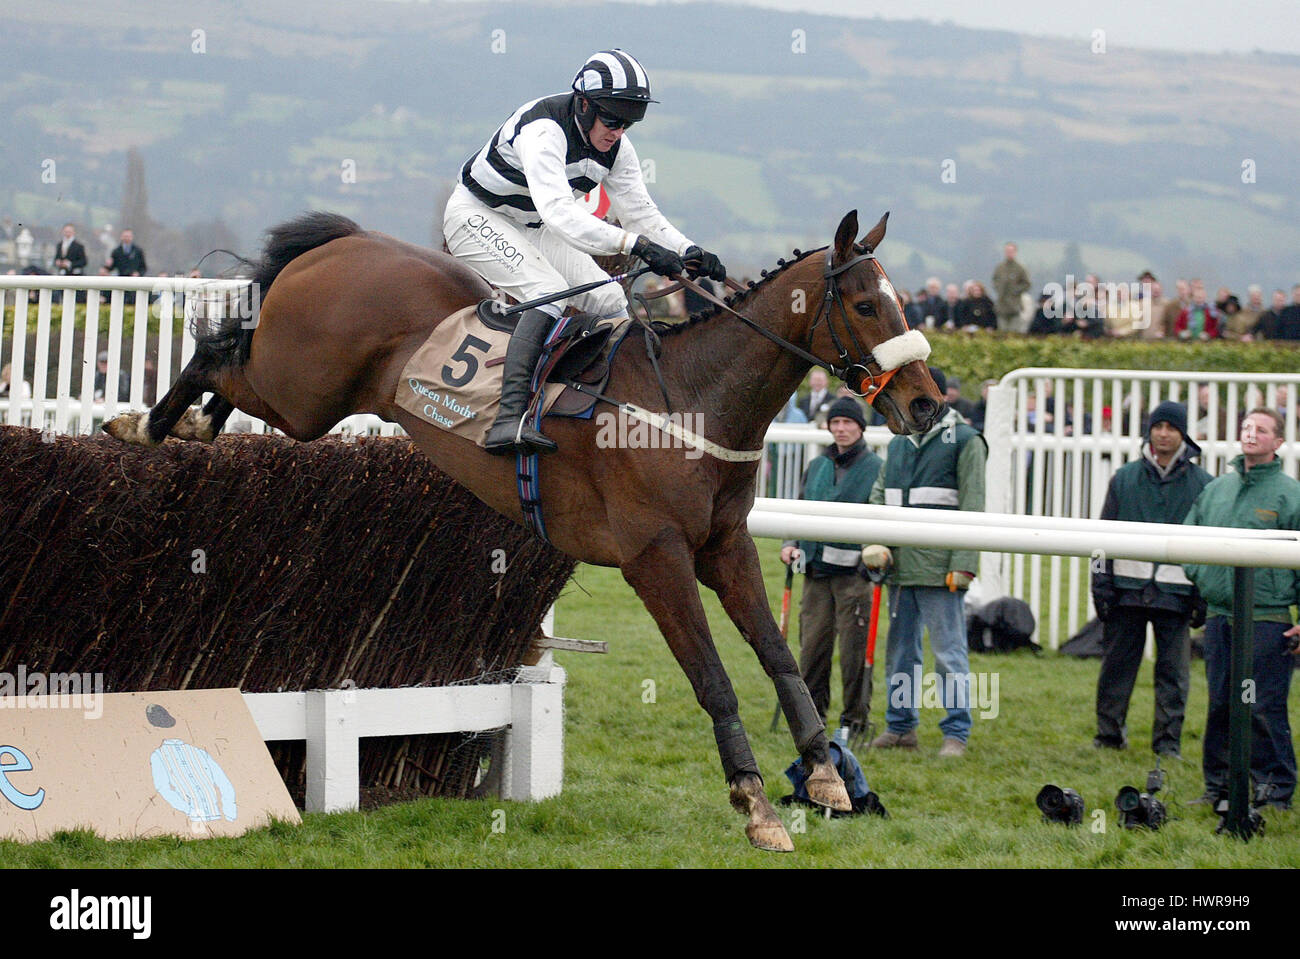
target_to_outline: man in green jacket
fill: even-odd
[[[800,614],[800,671],[824,723],[829,708],[832,659],[838,634],[843,695],[839,729],[866,729],[869,713],[873,677],[864,667],[872,586],[858,573],[860,546],[852,543],[828,543],[790,540],[782,544],[781,561],[805,572]],[[882,466],[881,458],[867,448],[862,436],[867,422],[861,405],[851,397],[841,397],[828,406],[827,423],[835,442],[810,464],[805,474],[802,493],[803,499],[864,504]]]
[[[922,630],[928,629],[935,662],[934,684],[942,689],[945,718],[938,723],[943,736],[939,756],[963,756],[972,727],[969,660],[963,598],[978,569],[978,551],[872,545],[863,549],[863,560],[869,568],[890,568],[890,626],[885,656],[890,692],[886,716],[889,729],[874,740],[871,747],[916,749],[922,686]],[[871,491],[869,503],[920,508],[983,511],[987,446],[983,438],[951,408],[931,430],[922,436],[899,436],[891,440],[885,465]],[[947,389],[941,371],[930,370],[941,393]]]
[[[1097,733],[1094,746],[1124,750],[1127,745],[1126,716],[1143,653],[1148,622],[1153,628],[1157,653],[1154,673],[1156,702],[1151,747],[1156,754],[1178,756],[1188,694],[1190,650],[1189,623],[1199,613],[1203,623],[1204,606],[1180,566],[1102,557],[1094,560],[1091,587],[1098,618],[1103,624],[1103,655],[1096,695]],[[1122,466],[1111,478],[1100,520],[1181,524],[1211,476],[1193,462],[1202,450],[1187,434],[1187,410],[1182,404],[1170,401],[1159,404],[1150,416],[1141,458]]]
[[[1004,245],[1004,259],[995,269],[993,275],[993,283],[997,298],[995,309],[998,329],[1004,331],[1022,332],[1021,320],[1022,308],[1022,295],[1028,292],[1031,287],[1030,277],[1024,267],[1016,260],[1017,248],[1015,243],[1009,242]]]
[[[1256,804],[1289,809],[1296,784],[1297,769],[1288,716],[1288,697],[1296,651],[1289,647],[1300,628],[1292,625],[1291,607],[1300,602],[1300,571],[1288,569],[1259,569],[1255,575],[1254,604],[1254,701],[1252,705],[1251,772],[1256,791]],[[1284,423],[1275,409],[1255,408],[1244,419],[1239,437],[1243,453],[1231,462],[1230,472],[1211,482],[1200,494],[1185,522],[1190,525],[1264,529],[1300,530],[1300,483],[1284,474],[1276,453],[1283,443]],[[1192,564],[1183,567],[1208,605],[1205,650],[1209,703],[1203,751],[1203,773],[1206,790],[1201,800],[1215,805],[1228,794],[1228,731],[1233,573],[1230,567]]]

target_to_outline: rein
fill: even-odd
[[[754,322],[689,278],[678,275],[678,288],[685,287],[741,321],[747,326],[788,352],[828,372],[845,383],[851,392],[870,401],[885,387],[905,362],[912,361],[911,351],[903,351],[908,358],[892,365],[877,360],[873,352],[864,349],[853,332],[835,277],[864,260],[876,259],[874,253],[868,251],[858,255],[837,267],[831,265],[832,251],[828,249],[826,266],[823,275],[827,288],[822,306],[812,325],[814,330],[825,314],[827,318],[828,331],[839,355],[840,366],[827,362]],[[856,351],[864,356],[860,363],[851,363],[851,357],[834,328],[832,302],[838,303],[845,328]],[[885,342],[890,343],[907,337],[917,331],[909,331]],[[867,365],[874,363],[881,370],[880,374],[872,374]],[[739,292],[740,286],[729,280],[728,285]],[[865,380],[866,389],[859,388]],[[666,291],[656,295],[666,295]]]

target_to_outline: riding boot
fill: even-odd
[[[542,310],[530,309],[522,314],[508,344],[503,373],[502,395],[498,414],[485,440],[485,447],[489,453],[501,456],[517,452],[526,455],[555,452],[557,444],[523,421],[531,396],[531,381],[546,336],[556,319]]]

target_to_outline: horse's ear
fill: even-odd
[[[868,233],[863,242],[868,250],[874,252],[882,241],[886,232],[886,226],[889,215],[887,210],[877,224]]]
[[[853,255],[853,247],[858,229],[857,210],[852,210],[842,219],[835,236],[833,262],[837,264],[849,260]]]

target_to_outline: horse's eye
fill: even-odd
[[[871,316],[875,314],[874,306],[871,302],[864,300],[858,302],[855,307],[856,311],[863,316]]]

